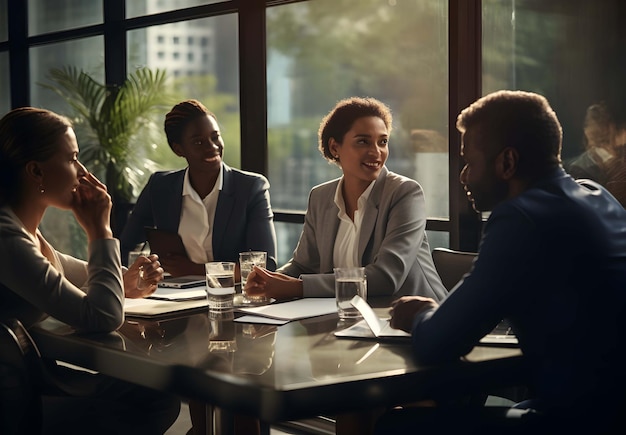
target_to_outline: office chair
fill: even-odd
[[[33,433],[40,433],[42,424],[42,410],[41,397],[38,390],[41,382],[41,365],[40,354],[34,342],[22,324],[17,319],[12,319],[6,322],[0,322],[0,433],[7,435]]]
[[[445,248],[438,247],[433,249],[432,254],[433,262],[445,288],[449,291],[460,281],[463,276],[471,270],[473,262],[478,253],[453,250]]]

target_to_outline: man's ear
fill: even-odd
[[[501,152],[497,158],[496,165],[498,173],[502,179],[507,180],[511,179],[517,173],[519,161],[519,155],[518,151],[514,148],[510,147],[505,147]]]

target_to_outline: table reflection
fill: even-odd
[[[128,318],[119,331],[127,345],[146,354],[163,358],[170,363],[191,364],[196,367],[226,373],[256,375],[262,375],[272,366],[277,327],[271,325],[236,323],[233,311],[224,313],[210,313],[204,312],[183,317],[158,320]]]

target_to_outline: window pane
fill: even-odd
[[[499,89],[521,89],[540,93],[547,97],[562,123],[564,134],[562,157],[566,168],[576,177],[592,178],[606,185],[626,205],[626,169],[623,164],[626,146],[626,87],[623,79],[626,73],[626,57],[622,55],[624,45],[623,18],[625,9],[623,0],[609,0],[598,2],[579,0],[553,0],[549,2],[538,2],[534,0],[517,0],[513,2],[504,2],[497,0],[483,0],[483,94]],[[584,128],[588,107],[591,116],[588,128]]]
[[[58,95],[42,86],[42,84],[53,84],[49,79],[49,71],[54,68],[61,68],[69,66],[85,71],[95,80],[102,83],[104,79],[104,44],[103,37],[100,36],[33,47],[30,51],[30,82],[31,104],[67,115],[71,114],[69,106]]]
[[[232,14],[221,16],[162,25],[132,31],[128,33],[128,65],[129,72],[144,65],[152,69],[165,69],[172,83],[170,87],[175,102],[193,98],[199,100],[217,117],[225,145],[224,156],[225,162],[234,167],[240,167],[240,130],[238,60],[238,30],[237,16]],[[154,118],[154,123],[158,128],[157,136],[153,143],[157,143],[146,155],[161,168],[166,169],[182,168],[186,166],[186,161],[175,155],[168,146],[163,130],[163,121],[166,113],[171,106]]]
[[[29,35],[34,35],[103,23],[102,0],[28,0],[28,15]]]
[[[138,16],[155,14],[167,11],[202,5],[217,3],[224,0],[146,0],[142,1],[132,0],[126,0],[126,14],[129,18]]]
[[[310,187],[341,175],[339,169],[327,163],[317,149],[317,129],[322,118],[339,99],[351,96],[369,96],[377,98],[390,106],[394,115],[394,126],[390,142],[389,169],[417,180],[425,189],[428,216],[448,217],[448,155],[447,110],[448,106],[447,3],[439,0],[362,0],[357,9],[351,0],[317,0],[274,7],[267,9],[268,66],[268,114],[269,174],[272,185],[272,205],[277,208],[305,210]]]
[[[103,53],[103,37],[93,37],[79,40],[31,48],[30,53],[31,79],[30,89],[32,105],[52,110],[64,115],[71,116],[72,112],[66,103],[55,93],[42,87],[40,83],[53,83],[47,78],[50,68],[61,68],[65,66],[73,66],[88,73],[97,81],[102,83],[104,79],[104,67],[102,55],[93,56],[93,53]],[[41,227],[42,233],[59,251],[81,258],[86,258],[87,241],[84,232],[76,222],[71,212],[59,210],[51,207],[45,214]],[[80,149],[87,138],[87,132],[77,124],[75,128]]]
[[[0,41],[4,41],[8,40],[8,21],[7,17],[8,13],[7,4],[7,0],[0,0]]]
[[[10,110],[11,104],[10,100],[11,98],[10,88],[9,65],[9,57],[8,52],[0,52],[0,117]]]

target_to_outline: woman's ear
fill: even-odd
[[[340,145],[335,139],[331,137],[329,140],[329,150],[331,155],[336,159],[338,159],[339,155],[339,151]]]
[[[183,149],[181,145],[178,143],[173,142],[172,145],[172,149],[177,156],[182,157],[186,157]]]
[[[519,155],[518,151],[514,148],[510,147],[505,147],[501,152],[498,157],[496,162],[497,168],[498,173],[502,179],[507,180],[511,179],[517,172],[519,161]]]
[[[35,161],[28,161],[25,166],[25,173],[28,179],[33,181],[38,184],[42,184],[44,172],[39,162]]]

